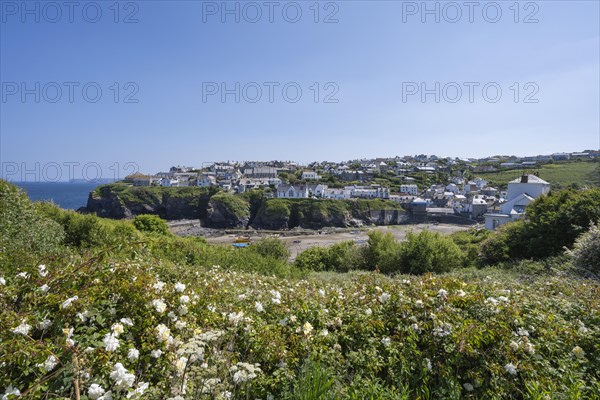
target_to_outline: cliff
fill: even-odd
[[[200,219],[202,226],[213,228],[241,228],[250,227],[256,229],[283,230],[296,228],[319,229],[326,227],[359,227],[365,225],[386,225],[408,223],[408,216],[400,205],[393,202],[376,199],[372,200],[326,200],[304,199],[255,199],[218,192],[213,188],[191,187],[172,188],[158,187],[133,187],[120,184],[111,184],[99,187],[90,193],[86,207],[82,211],[113,219],[131,218],[140,214],[153,214],[168,220],[189,219]]]

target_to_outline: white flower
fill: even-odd
[[[183,304],[179,306],[177,310],[180,315],[186,315],[189,311],[186,305],[184,304]]]
[[[164,342],[169,341],[169,340],[171,333],[170,329],[165,325],[163,324],[159,324],[156,328],[157,333],[157,337],[159,341],[160,342]]]
[[[303,333],[305,336],[309,336],[312,332],[313,331],[313,327],[309,322],[305,322],[302,329]]]
[[[389,337],[385,337],[381,339],[381,342],[384,347],[389,347],[391,344],[391,339]]]
[[[511,341],[510,346],[513,351],[517,351],[519,347],[519,344],[517,342],[513,341]]]
[[[48,273],[47,269],[46,271],[46,266],[42,264],[38,266],[38,272],[41,277],[45,277]]]
[[[432,366],[431,361],[429,358],[425,358],[426,367],[427,371],[431,371],[432,370]]]
[[[44,363],[37,364],[38,367],[42,368],[47,372],[49,372],[53,370],[58,364],[58,360],[54,355],[50,355],[44,362]]]
[[[446,299],[448,296],[448,292],[444,289],[440,289],[438,292],[438,297],[440,297]]]
[[[184,304],[185,304],[189,303],[190,299],[190,297],[186,295],[182,295],[181,297],[180,295],[180,302]]]
[[[463,386],[464,387],[466,391],[470,392],[474,390],[474,386],[470,383],[464,383]]]
[[[134,374],[128,372],[121,363],[116,363],[113,368],[113,370],[110,374],[110,378],[114,381],[115,387],[119,390],[127,389],[132,386],[135,379]]]
[[[255,305],[256,311],[259,312],[263,312],[264,310],[264,308],[261,302],[256,302]]]
[[[161,281],[157,281],[153,286],[153,288],[159,291],[161,291],[163,288],[165,284],[165,283]]]
[[[5,389],[3,396],[2,395],[1,400],[5,400],[9,398],[9,396],[13,395],[19,397],[21,394],[19,390],[19,389],[13,387],[12,384],[8,384],[10,385],[6,388]]]
[[[111,329],[116,337],[117,337],[122,333],[124,332],[124,328],[122,324],[120,323],[116,323],[111,326]]]
[[[123,324],[129,326],[133,326],[133,323],[131,319],[129,318],[121,318],[120,321]]]
[[[146,382],[140,382],[139,381],[138,386],[135,390],[131,391],[126,395],[127,399],[137,399],[141,397],[148,388],[150,383]]]
[[[367,316],[371,316],[372,315],[372,311],[371,308],[367,308],[365,311],[365,313]]]
[[[40,291],[45,293],[46,292],[51,288],[46,284],[45,284],[40,287],[39,288]]]
[[[180,293],[184,291],[186,287],[186,285],[182,283],[178,282],[179,283],[176,283],[174,287],[175,291],[180,292]]]
[[[167,306],[166,305],[162,299],[154,299],[151,304],[153,304],[152,305],[158,313],[163,313],[166,309]]]
[[[187,357],[181,357],[176,361],[175,365],[177,373],[179,376],[183,375],[184,372],[187,365],[188,359]]]
[[[244,315],[245,314],[241,311],[237,313],[235,313],[233,312],[228,314],[228,316],[229,322],[236,326],[237,326],[240,321],[243,321]]]
[[[579,359],[580,359],[584,358],[585,354],[585,352],[580,346],[576,346],[572,349],[572,353]]]
[[[467,294],[461,289],[459,290],[458,290],[455,292],[457,296],[462,297],[463,297]]]
[[[496,299],[492,297],[488,297],[485,301],[485,303],[489,303],[493,305],[494,305],[498,304],[498,300],[496,300]]]
[[[20,278],[27,279],[29,277],[29,273],[25,272],[21,272],[16,275],[16,276]]]
[[[516,375],[517,373],[517,369],[514,364],[510,363],[509,363],[505,365],[504,368],[506,372],[512,375]]]
[[[422,308],[423,307],[423,303],[422,300],[416,300],[415,302],[415,306],[419,308]]]
[[[71,305],[74,301],[78,300],[78,296],[74,296],[74,297],[69,298],[62,303],[61,308],[64,309],[65,309],[71,306]]]
[[[153,350],[151,351],[151,355],[153,358],[157,358],[161,357],[162,353],[163,353],[162,350],[158,349],[157,350]]]
[[[110,352],[114,351],[120,346],[120,342],[119,341],[114,333],[108,333],[110,334],[106,334],[103,340],[105,346],[105,350]]]
[[[53,324],[51,320],[46,319],[42,321],[38,324],[38,325],[40,329],[44,330],[48,328]]]
[[[522,328],[518,328],[517,333],[517,335],[522,336],[529,336],[529,332],[526,330]]]
[[[529,354],[534,354],[535,352],[534,345],[528,342],[523,345],[523,347],[524,351]]]
[[[328,336],[329,332],[325,327],[319,334],[324,337]]]
[[[381,303],[385,303],[390,299],[391,295],[389,293],[385,292],[380,295],[379,300]]]
[[[5,285],[6,283],[6,282],[5,278],[1,277],[0,278],[0,285]]]
[[[105,392],[105,390],[99,385],[95,383],[91,385],[90,386],[88,390],[88,397],[92,400],[96,400],[100,398]]]
[[[503,296],[499,296],[498,299],[499,300],[503,302],[507,302],[510,300],[507,297]]]
[[[318,292],[320,296],[324,297],[326,293],[325,290],[321,289],[319,289]]]
[[[19,326],[16,327],[11,331],[16,334],[20,334],[26,336],[29,332],[31,328],[31,326],[24,321],[23,319]]]
[[[89,316],[89,312],[90,311],[86,310],[82,313],[77,313],[77,317],[83,322],[86,322]]]
[[[128,356],[127,356],[130,361],[134,361],[138,359],[139,357],[139,350],[138,350],[135,348],[131,348],[130,350],[129,348]]]
[[[419,329],[419,327],[417,323],[413,323],[412,325],[411,323],[411,329],[415,330],[413,331],[418,331]]]
[[[272,296],[272,300],[271,298],[272,303],[277,304],[281,304],[281,294],[280,292],[275,290],[271,290],[270,292]]]

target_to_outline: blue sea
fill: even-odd
[[[24,190],[32,201],[51,201],[64,209],[71,209],[75,210],[86,205],[89,193],[95,188],[106,182],[76,182],[72,183],[68,182],[58,182],[54,183],[40,182],[12,182],[16,185]]]

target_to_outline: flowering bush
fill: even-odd
[[[600,274],[600,222],[590,226],[589,230],[578,237],[574,245],[573,250],[567,250],[567,254],[571,256],[576,267],[584,270],[593,275],[598,279]]]

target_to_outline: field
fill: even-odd
[[[590,186],[600,186],[600,163],[588,161],[571,161],[569,162],[558,162],[551,164],[546,164],[538,168],[527,169],[526,172],[539,172],[539,177],[552,184],[553,189],[565,188],[576,183],[579,187]],[[524,171],[522,170],[509,170],[505,171],[489,173],[477,173],[476,175],[488,180],[493,187],[506,187],[506,183],[519,177]]]

